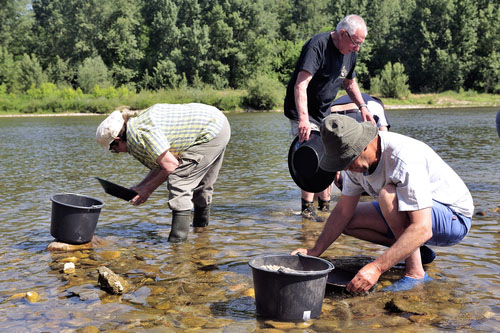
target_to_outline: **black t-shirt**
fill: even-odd
[[[344,56],[335,46],[330,36],[330,31],[313,36],[303,47],[297,65],[288,85],[284,105],[285,116],[293,120],[299,119],[295,103],[294,93],[294,89],[299,71],[305,70],[313,75],[307,89],[309,120],[319,125],[324,118],[330,114],[330,107],[337,94],[339,88],[345,78],[352,79],[355,77],[354,68],[356,64],[357,56],[357,52],[352,52]]]

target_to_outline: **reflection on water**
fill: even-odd
[[[497,330],[500,325],[500,282],[499,273],[500,235],[498,201],[500,178],[498,167],[500,152],[494,124],[496,109],[462,109],[458,110],[434,110],[388,111],[393,130],[427,142],[457,171],[472,191],[476,207],[472,231],[461,244],[448,248],[435,248],[439,258],[427,268],[434,281],[422,289],[398,295],[376,292],[366,296],[326,295],[322,316],[307,323],[276,323],[256,319],[249,259],[261,253],[287,253],[298,246],[312,246],[323,224],[302,220],[297,213],[300,205],[299,192],[288,174],[286,157],[291,140],[288,123],[280,113],[246,114],[229,114],[232,137],[215,191],[211,225],[202,233],[191,233],[188,242],[181,244],[170,244],[166,241],[170,226],[166,187],[160,187],[143,206],[136,207],[104,194],[94,175],[127,186],[135,185],[145,174],[147,170],[129,156],[113,155],[101,149],[94,141],[95,128],[103,117],[5,118],[0,118],[0,176],[3,184],[0,199],[0,230],[2,237],[0,252],[0,329],[18,331],[53,331],[93,327],[102,330],[176,330],[202,328],[217,331],[252,331],[257,328],[274,327],[284,330],[329,331],[341,329],[362,330],[392,327],[404,330]],[[94,250],[53,253],[44,250],[53,240],[50,234],[51,195],[65,192],[85,194],[99,198],[105,202],[95,234],[106,242]],[[384,248],[342,235],[339,240],[324,254],[324,258],[376,257]],[[133,288],[122,296],[109,295],[97,286],[97,267],[106,266],[127,279]],[[29,291],[35,291],[41,296],[38,302],[30,303],[22,296]],[[66,274],[61,270],[67,261],[75,262],[75,274]],[[381,283],[398,278],[398,270],[385,274]]]

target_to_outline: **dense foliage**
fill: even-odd
[[[277,83],[286,84],[304,42],[314,34],[334,29],[337,22],[347,14],[356,13],[364,17],[370,31],[359,55],[358,79],[364,90],[374,89],[391,96],[408,95],[407,86],[413,92],[432,92],[468,90],[493,93],[500,93],[500,5],[497,1],[475,0],[251,0],[0,0],[0,89],[6,93],[26,92],[48,82],[61,87],[79,88],[85,93],[92,93],[95,88],[124,87],[130,90],[152,90],[183,87],[223,89],[248,89],[255,94],[247,97],[248,101],[255,100],[260,107],[267,107],[283,97],[265,90],[267,83],[275,89]],[[382,87],[391,80],[399,82],[397,87]]]

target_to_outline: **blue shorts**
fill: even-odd
[[[447,206],[439,202],[433,200],[433,205],[431,209],[432,221],[432,237],[424,244],[438,246],[451,246],[460,242],[467,234],[471,226],[471,218],[464,216],[461,214],[456,213]],[[394,239],[395,237],[383,216],[378,202],[374,201],[373,204],[388,227],[386,237]]]

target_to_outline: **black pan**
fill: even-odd
[[[335,269],[331,271],[328,275],[327,281],[327,285],[345,288],[349,282],[353,279],[356,274],[341,268],[335,268]]]
[[[100,183],[106,193],[124,200],[129,201],[135,197],[138,193],[125,187],[116,184],[98,177],[95,177]]]

